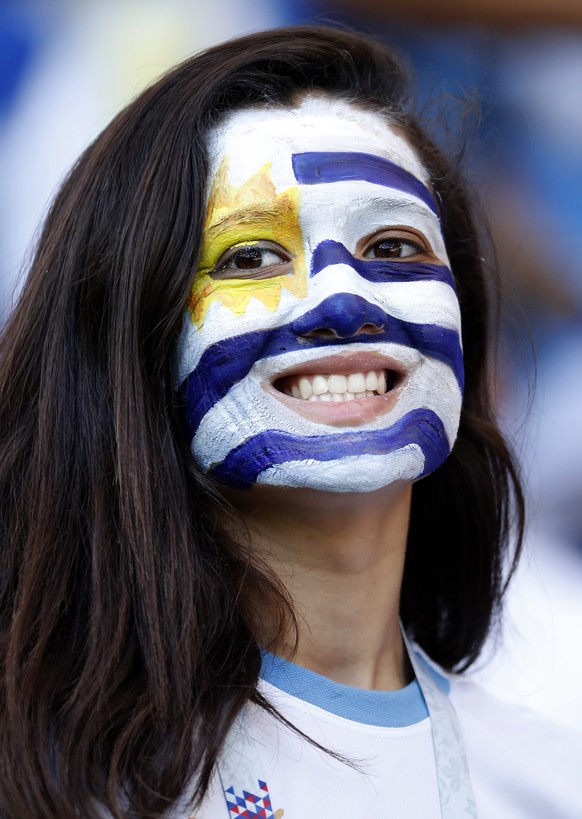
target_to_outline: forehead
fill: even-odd
[[[236,186],[241,185],[268,163],[272,181],[278,191],[297,184],[293,166],[293,156],[310,152],[355,153],[373,155],[401,167],[427,186],[428,175],[412,148],[401,134],[379,115],[342,101],[323,97],[307,97],[298,107],[285,109],[270,108],[245,110],[233,113],[219,126],[211,132],[209,145],[212,179],[224,160],[228,161],[228,174],[230,183]]]

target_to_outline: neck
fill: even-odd
[[[399,626],[399,607],[411,495],[409,486],[392,487],[375,493],[351,494],[325,493],[263,486],[246,493],[230,493],[229,497],[238,508],[251,535],[253,549],[262,557],[289,591],[293,601],[299,625],[297,649],[293,656],[295,662],[336,681],[361,688],[392,690],[403,687],[411,678]],[[282,656],[291,654],[288,644],[276,644],[273,649]]]

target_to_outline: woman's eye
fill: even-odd
[[[241,278],[254,275],[267,277],[281,275],[287,272],[284,268],[290,264],[290,258],[281,250],[275,249],[267,245],[257,244],[249,244],[228,250],[218,262],[212,275],[216,278]]]
[[[230,258],[222,267],[222,269],[244,270],[255,270],[282,262],[281,258],[272,250],[263,248],[255,245],[240,248],[233,253]]]
[[[403,259],[417,255],[427,251],[421,244],[410,239],[395,237],[391,237],[382,239],[374,243],[364,254],[364,258],[385,259]]]

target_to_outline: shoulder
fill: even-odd
[[[582,816],[582,734],[555,724],[529,709],[505,701],[494,696],[468,677],[446,674],[450,685],[449,696],[457,714],[464,740],[477,803],[492,805],[499,804],[500,815],[511,817],[552,817],[556,819],[568,819]],[[490,806],[485,815],[496,815]]]
[[[469,731],[491,736],[500,745],[504,745],[515,750],[519,747],[525,755],[530,754],[533,745],[537,758],[541,761],[549,755],[555,761],[558,755],[571,757],[572,751],[577,750],[577,772],[581,774],[582,754],[582,734],[577,731],[555,723],[534,711],[520,705],[506,701],[488,692],[482,685],[463,675],[444,674],[450,685],[449,696],[461,720]]]

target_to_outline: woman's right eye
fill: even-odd
[[[286,274],[292,272],[292,265],[290,257],[282,248],[268,243],[250,243],[229,249],[218,261],[211,275],[215,278],[231,279],[238,278],[269,278]]]

